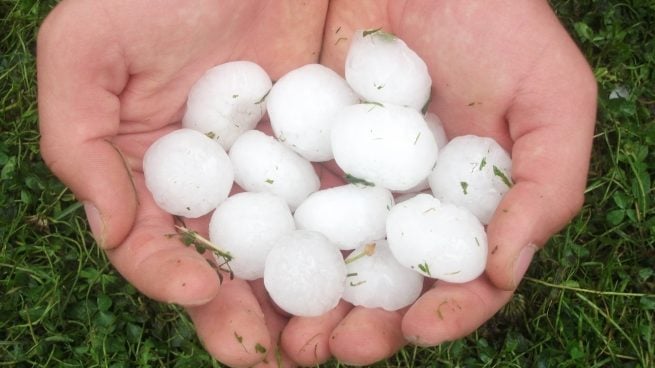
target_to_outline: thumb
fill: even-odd
[[[78,199],[83,203],[90,229],[94,238],[99,246],[105,249],[111,249],[122,243],[131,229],[136,216],[137,199],[129,170],[126,165],[119,150],[109,140],[99,139],[78,143],[71,141],[66,144],[57,141],[57,136],[45,134],[41,141],[41,149],[44,160],[51,170],[64,184],[68,186]]]
[[[93,12],[94,4],[64,2],[55,8],[41,26],[37,43],[37,54],[38,96],[41,139],[41,151],[44,161],[57,177],[68,186],[84,205],[94,237],[102,247],[109,248],[117,246],[124,239],[131,228],[136,214],[137,199],[128,168],[120,152],[109,140],[118,132],[120,107],[117,95],[125,86],[127,79],[125,64],[107,26],[97,17],[90,18],[86,15]]]
[[[506,116],[513,144],[512,151],[512,176],[515,183],[500,203],[488,227],[489,254],[486,272],[488,277],[496,287],[510,291],[517,287],[528,267],[535,251],[544,245],[551,235],[563,228],[579,211],[583,202],[592,143],[596,109],[596,83],[589,67],[573,42],[564,38],[559,44],[560,49],[552,55],[544,55],[529,76],[525,79]]]
[[[486,272],[488,277],[496,287],[505,290],[513,290],[517,287],[527,270],[535,254],[546,242],[550,236],[561,229],[569,219],[573,217],[581,205],[581,191],[572,191],[566,194],[566,199],[560,194],[545,194],[549,188],[534,182],[517,182],[507,194],[499,206],[487,229],[489,250]]]

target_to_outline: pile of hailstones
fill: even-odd
[[[503,195],[510,188],[511,159],[492,138],[462,135],[447,142],[437,115],[420,113],[429,101],[431,82],[425,62],[399,38],[379,30],[356,31],[346,58],[345,80],[329,68],[316,64],[302,66],[281,77],[274,85],[261,67],[249,61],[228,62],[208,70],[190,90],[182,128],[157,139],[145,154],[143,167],[147,186],[159,207],[174,215],[195,218],[212,212],[208,239],[231,257],[229,264],[235,277],[252,280],[263,277],[266,289],[276,304],[293,315],[317,316],[333,308],[341,298],[356,305],[396,310],[415,302],[422,290],[424,276],[462,284],[475,278],[484,271],[488,251],[485,227]],[[344,172],[349,184],[321,190],[319,178],[311,163],[333,160]],[[267,110],[274,137],[254,129]],[[235,181],[245,192],[228,196]],[[345,259],[341,251],[351,251]]]

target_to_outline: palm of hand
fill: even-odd
[[[101,210],[102,226],[90,220],[95,236],[103,243],[113,264],[135,286],[152,298],[186,305],[208,351],[229,365],[250,365],[262,359],[262,347],[267,347],[268,362],[275,363],[273,344],[282,335],[281,345],[294,361],[309,365],[333,355],[347,362],[366,364],[393,354],[408,338],[419,344],[431,345],[466,335],[493,315],[509,298],[521,275],[515,278],[514,267],[522,246],[542,243],[575,213],[588,155],[589,123],[576,131],[577,120],[593,120],[587,93],[576,100],[565,82],[586,86],[586,65],[544,2],[494,13],[483,5],[442,4],[438,9],[428,4],[392,2],[386,6],[333,1],[324,26],[327,4],[292,5],[275,2],[236,3],[226,6],[207,1],[191,6],[173,1],[160,9],[116,6],[98,9],[98,5],[63,3],[54,18],[66,23],[66,8],[72,17],[106,12],[98,24],[75,24],[70,31],[87,41],[84,51],[74,47],[71,60],[63,56],[58,64],[41,57],[40,74],[41,105],[44,157],[55,173],[84,201]],[[218,289],[215,276],[202,257],[173,240],[163,240],[158,234],[171,233],[173,219],[159,210],[144,189],[140,165],[144,151],[154,139],[177,126],[183,112],[187,91],[205,69],[227,61],[245,59],[257,62],[275,79],[297,66],[317,61],[323,33],[321,62],[342,73],[347,43],[338,40],[358,28],[376,28],[382,26],[405,40],[426,60],[433,79],[433,99],[430,109],[440,115],[450,136],[469,134],[491,136],[513,153],[515,186],[501,205],[504,210],[489,225],[490,257],[487,275],[463,286],[436,283],[414,306],[399,313],[348,307],[344,302],[323,317],[285,319],[271,306],[260,283],[227,282]],[[66,156],[57,150],[58,142],[80,142],[74,156],[84,159],[73,165],[62,163]],[[39,53],[58,56],[48,36],[57,40],[57,32],[42,32]],[[323,187],[342,183],[329,164],[321,173]],[[573,147],[546,153],[542,147],[572,143]],[[58,79],[53,76],[75,72],[80,70],[78,79]],[[584,73],[576,81],[561,80],[579,71]],[[195,228],[206,228],[206,218],[189,225]],[[48,30],[61,30],[61,25],[51,20]],[[555,166],[548,153],[564,160]],[[526,25],[519,21],[523,18],[541,20]],[[79,171],[87,169],[91,177],[79,178]],[[62,118],[62,112],[69,125],[54,123]],[[125,162],[134,174],[130,177],[124,170]],[[540,99],[550,99],[546,109]],[[97,165],[108,168],[98,174]],[[537,162],[542,171],[531,170]]]

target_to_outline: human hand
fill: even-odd
[[[559,22],[546,1],[521,2],[497,1],[476,2],[390,1],[386,4],[378,1],[364,2],[332,1],[328,13],[321,62],[342,74],[349,42],[341,37],[349,37],[354,30],[381,27],[401,38],[426,61],[433,81],[433,96],[429,109],[440,116],[449,137],[470,134],[492,137],[511,153],[513,161],[512,176],[514,184],[502,201],[488,227],[489,254],[486,273],[474,281],[464,284],[450,284],[438,281],[412,306],[403,311],[388,312],[357,307],[351,310],[343,306],[325,316],[312,320],[293,317],[282,335],[282,346],[297,361],[309,364],[326,358],[330,352],[341,361],[358,364],[368,364],[391,355],[408,341],[420,345],[435,345],[467,335],[493,316],[509,299],[525,273],[535,252],[573,217],[582,206],[594,126],[596,106],[596,88],[594,79],[584,58]]]
[[[275,364],[275,341],[286,320],[268,304],[261,283],[250,284],[239,280],[224,282],[220,287],[216,273],[196,251],[164,236],[174,232],[173,218],[158,208],[145,188],[141,166],[144,152],[155,139],[179,126],[189,89],[204,71],[217,64],[242,59],[257,62],[275,79],[292,69],[318,60],[327,2],[313,2],[243,1],[221,2],[171,0],[162,2],[136,1],[97,2],[68,0],[60,3],[42,25],[38,41],[39,106],[42,154],[46,163],[84,204],[92,233],[116,269],[139,290],[151,298],[185,306],[195,323],[199,338],[212,355],[230,366],[250,366],[265,358],[257,344],[266,349],[271,362]],[[205,218],[187,223],[190,228],[207,229]]]

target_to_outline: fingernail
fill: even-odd
[[[405,336],[406,341],[410,344],[420,347],[427,347],[437,345],[435,344],[431,344],[422,339],[418,336]]]
[[[528,269],[530,264],[537,249],[536,245],[530,243],[521,250],[514,264],[514,287],[517,287],[520,282]]]
[[[84,202],[84,208],[91,232],[96,242],[101,248],[105,248],[105,225],[102,219],[101,215],[95,205],[89,202]]]
[[[358,363],[354,363],[346,361],[340,360],[339,359],[339,363],[343,364],[341,365],[356,367],[362,367],[363,365],[364,364]]]
[[[204,305],[208,303],[213,300],[216,296],[212,296],[210,297],[194,299],[189,300],[184,303],[180,303],[176,301],[169,301],[169,303],[173,304],[177,304],[181,305],[185,307],[196,307]]]

